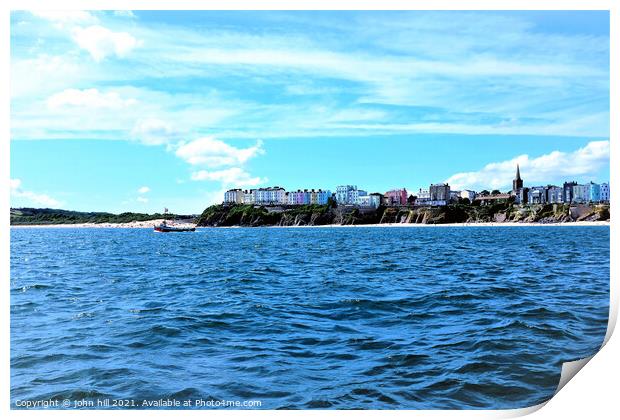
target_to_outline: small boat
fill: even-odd
[[[195,227],[183,227],[169,226],[164,222],[157,226],[154,226],[154,231],[161,232],[187,232],[191,231],[191,232],[195,231]]]
[[[195,231],[195,227],[180,227],[172,225],[168,225],[166,220],[164,218],[164,221],[158,225],[154,226],[154,231],[159,232],[193,232]],[[164,215],[167,216],[168,214],[168,210],[166,207],[164,210]]]

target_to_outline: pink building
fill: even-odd
[[[398,189],[389,191],[384,194],[385,200],[387,205],[407,205],[407,197],[408,199],[407,191],[404,187],[403,189]]]

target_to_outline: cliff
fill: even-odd
[[[255,207],[251,205],[214,205],[204,210],[197,220],[197,226],[295,226],[339,224],[343,225],[352,224],[361,224],[380,223],[380,210],[362,213],[359,209],[345,210],[324,205],[308,205],[285,208],[277,208]]]
[[[435,224],[458,223],[507,222],[554,223],[580,221],[604,221],[610,218],[609,205],[576,205],[560,204],[530,205],[522,206],[509,203],[501,203],[493,205],[483,206],[457,204],[439,207],[402,208],[396,207],[380,207],[375,210],[366,210],[355,208],[332,207],[325,205],[313,205],[277,208],[257,207],[250,205],[216,205],[206,208],[197,221],[197,226],[311,226],[335,224],[342,225],[355,225],[393,223]]]

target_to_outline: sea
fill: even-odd
[[[592,355],[600,348],[606,332],[609,309],[609,226],[536,226],[532,227],[482,227],[206,228],[184,233],[156,233],[149,229],[23,228],[11,229],[10,272],[10,396],[12,408],[124,409],[143,408],[233,409],[506,409],[533,406],[551,398],[558,384],[562,363]]]

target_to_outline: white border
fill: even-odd
[[[348,2],[340,0],[299,0],[295,1],[271,0],[252,1],[234,0],[215,2],[180,0],[147,1],[143,0],[123,1],[64,0],[51,2],[28,0],[9,0],[1,3],[2,49],[1,70],[3,98],[0,117],[2,132],[0,159],[0,171],[5,181],[0,184],[0,198],[4,211],[0,228],[0,268],[5,289],[1,295],[3,320],[0,326],[2,334],[2,391],[0,395],[0,411],[11,417],[22,418],[45,417],[63,419],[87,415],[94,418],[108,418],[112,413],[108,411],[9,411],[9,392],[10,388],[9,281],[9,190],[8,186],[10,155],[9,150],[10,124],[9,68],[10,10],[39,9],[81,10],[100,9],[106,10],[121,9],[145,10],[202,9],[225,10],[245,9],[258,10],[339,10],[352,8],[366,10],[401,9],[434,10],[611,10],[611,74],[610,116],[618,116],[618,86],[616,82],[618,71],[617,37],[619,20],[617,3],[612,0],[483,0],[469,1],[459,0],[411,1],[406,2],[394,0]],[[534,414],[535,418],[581,418],[586,417],[607,418],[617,410],[617,394],[616,387],[620,364],[616,356],[620,347],[617,337],[611,339],[574,380],[570,381],[545,407]],[[169,411],[132,411],[114,412],[117,416],[162,417],[177,416],[223,418],[242,415],[265,419],[299,417],[311,418],[340,416],[373,419],[378,416],[407,418],[411,416],[438,418],[452,417],[465,418],[502,418],[524,415],[541,407],[522,410],[490,411],[305,411],[253,411],[249,412],[211,411],[187,411],[182,413]],[[611,262],[611,298],[609,338],[617,317],[618,306],[617,293],[618,268],[613,258]],[[611,184],[620,185],[615,147],[611,140]],[[611,255],[617,255],[618,248],[616,226],[611,224]],[[616,119],[611,118],[610,140],[617,138],[618,126]],[[612,209],[620,205],[617,193],[612,198]]]

